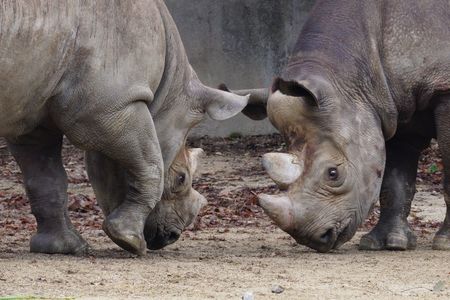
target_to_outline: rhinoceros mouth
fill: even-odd
[[[337,249],[341,246],[346,242],[352,238],[354,234],[354,229],[353,231],[354,226],[352,226],[352,219],[349,219],[349,220],[345,222],[343,226],[340,227],[342,228],[337,235],[336,241],[335,242],[333,246],[333,249]]]
[[[177,231],[171,231],[170,233],[166,234],[156,234],[156,236],[151,239],[147,240],[147,248],[151,250],[158,250],[163,248],[177,241],[180,237],[181,233]]]
[[[312,240],[311,238],[299,237],[295,238],[298,243],[305,245],[321,253],[325,253],[330,251],[334,249],[338,249],[341,245],[350,240],[354,233],[352,222],[353,222],[351,218],[329,229],[317,240]],[[324,240],[328,240],[328,242],[320,242]]]

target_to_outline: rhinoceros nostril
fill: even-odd
[[[320,236],[319,241],[320,243],[324,244],[328,244],[332,241],[334,232],[332,231],[335,231],[331,228],[325,232],[325,233]]]
[[[173,242],[177,241],[180,236],[180,234],[176,232],[172,231],[173,232],[170,232],[168,240],[169,242]]]

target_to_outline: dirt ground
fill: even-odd
[[[69,207],[72,220],[91,247],[89,255],[84,257],[32,254],[28,250],[29,239],[36,227],[21,185],[20,173],[0,139],[0,298],[10,296],[14,299],[22,297],[115,298],[159,298],[199,299],[208,298],[239,299],[247,294],[246,299],[311,299],[388,298],[450,299],[450,252],[431,250],[431,240],[444,216],[445,208],[440,186],[441,165],[434,146],[424,154],[419,169],[419,184],[410,220],[418,237],[418,247],[416,251],[396,252],[364,252],[357,249],[359,237],[375,224],[378,213],[377,208],[354,238],[339,249],[328,254],[321,254],[295,243],[293,239],[275,227],[255,204],[255,193],[277,191],[260,166],[259,156],[266,151],[283,150],[282,140],[276,136],[224,139],[203,139],[190,142],[195,146],[202,146],[207,152],[194,185],[208,198],[209,204],[202,212],[196,222],[184,233],[179,241],[161,250],[148,252],[147,256],[138,258],[123,251],[107,238],[100,228],[102,218],[83,168],[81,152],[66,144],[64,151],[64,158],[70,181]]]

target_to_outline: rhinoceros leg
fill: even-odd
[[[127,190],[126,175],[123,169],[114,161],[98,152],[92,151],[86,151],[85,156],[86,170],[88,174],[91,185],[96,195],[97,201],[105,216],[107,216],[122,203],[125,198]]]
[[[444,188],[444,197],[447,209],[445,219],[441,228],[435,235],[432,248],[436,250],[450,250],[450,102],[450,95],[442,95],[439,100],[440,104],[435,108],[435,119],[437,134],[437,138],[441,154],[444,167],[444,180],[443,184]]]
[[[417,171],[418,159],[422,150],[429,144],[429,139],[415,136],[400,136],[394,138],[386,143],[386,168],[381,189],[380,198],[380,219],[378,223],[372,231],[361,238],[359,248],[362,250],[380,250],[384,249],[395,250],[401,250],[414,249],[416,246],[416,238],[407,221],[411,205],[415,192],[415,186]]]
[[[147,249],[144,237],[144,228],[147,217],[161,197],[163,189],[164,171],[161,152],[153,121],[144,98],[149,102],[151,92],[137,88],[137,90],[130,90],[122,96],[117,93],[114,97],[102,96],[96,100],[93,96],[85,101],[86,105],[80,105],[80,100],[57,98],[52,102],[51,113],[57,125],[72,143],[87,151],[96,151],[107,157],[122,167],[125,172],[126,190],[124,200],[104,219],[103,228],[107,235],[118,245],[124,249],[139,255],[145,254]]]
[[[74,228],[68,217],[67,206],[67,177],[62,162],[61,156],[62,134],[52,129],[40,127],[33,132],[17,139],[9,144],[10,149],[20,167],[24,177],[24,184],[31,206],[31,210],[37,221],[37,233],[32,237],[30,245],[31,252],[69,254],[83,254],[87,249],[87,244]]]

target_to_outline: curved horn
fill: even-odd
[[[270,94],[269,89],[265,88],[257,89],[229,90],[225,84],[221,84],[218,88],[221,90],[242,96],[246,95],[250,95],[250,97],[247,105],[242,112],[248,117],[254,120],[261,120],[267,118],[267,113],[266,108],[268,99]]]
[[[283,230],[287,230],[293,226],[294,214],[292,204],[290,199],[286,196],[258,194],[259,204],[270,218]]]
[[[189,150],[188,148],[188,153],[191,169],[192,174],[194,174],[196,172],[198,165],[199,160],[205,153],[203,149],[199,148],[190,148]]]
[[[281,189],[285,189],[299,178],[301,174],[302,170],[301,166],[295,162],[296,160],[296,156],[286,153],[268,153],[263,155],[262,162],[263,166],[271,178]]]

